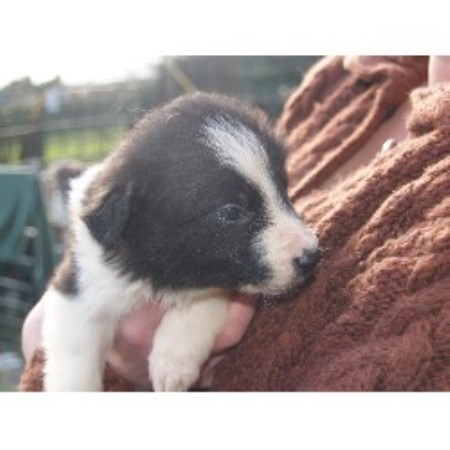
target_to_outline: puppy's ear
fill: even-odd
[[[108,191],[97,195],[94,198],[92,204],[88,205],[83,213],[82,217],[88,228],[92,236],[107,250],[114,250],[118,245],[129,217],[132,189],[132,183],[125,186],[115,186]]]

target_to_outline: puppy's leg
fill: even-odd
[[[101,318],[101,314],[95,313],[92,308],[96,305],[86,305],[88,299],[70,299],[58,291],[51,288],[45,295],[45,313],[43,329],[43,338],[46,357],[44,383],[45,391],[102,391],[102,378],[106,351],[110,348],[112,341],[114,326],[111,322]]]
[[[149,359],[151,380],[155,391],[185,391],[193,385],[199,377],[200,370],[210,354],[217,336],[228,316],[229,301],[225,295],[219,295],[212,298],[202,298],[175,305],[166,313],[156,333],[152,351]]]

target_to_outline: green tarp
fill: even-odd
[[[23,252],[24,230],[27,226],[33,227],[37,232],[32,241],[32,256],[34,260],[32,272],[32,277],[37,291],[43,290],[54,268],[55,259],[52,233],[46,215],[38,174],[29,167],[0,166],[0,262],[19,262]]]

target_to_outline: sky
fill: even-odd
[[[450,2],[446,0],[427,0],[427,10],[420,2],[408,4],[408,20],[398,20],[405,13],[400,1],[396,12],[392,0],[377,0],[377,7],[370,10],[370,27],[366,19],[357,20],[358,15],[367,19],[366,3],[353,0],[330,1],[323,5],[323,0],[303,2],[283,0],[269,1],[255,9],[254,3],[240,0],[183,0],[2,0],[0,11],[0,88],[15,79],[29,75],[35,83],[46,81],[58,75],[68,84],[111,81],[130,76],[142,76],[160,59],[160,55],[213,54],[290,54],[298,55],[355,54],[449,54],[449,32]],[[431,13],[432,20],[424,20],[425,12]],[[297,4],[298,10],[293,10],[293,4]]]
[[[85,2],[81,0],[62,0],[58,2],[43,0],[26,2],[22,0],[5,0],[0,9],[0,88],[15,79],[30,76],[34,82],[41,83],[59,75],[67,84],[113,81],[126,77],[147,75],[151,66],[158,62],[157,41],[145,38],[145,27],[151,26],[151,19],[145,24],[145,16],[132,21],[123,17],[123,7],[128,3],[121,0],[110,2],[116,6],[107,6],[101,2]],[[144,25],[144,29],[137,35],[136,28]]]

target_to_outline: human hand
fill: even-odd
[[[165,312],[164,308],[155,303],[147,303],[122,321],[119,327],[113,347],[107,355],[107,361],[115,372],[134,384],[137,390],[148,390],[150,386],[148,371],[148,357],[151,352],[154,334]],[[200,377],[200,386],[207,387],[211,384],[216,365],[226,355],[227,351],[241,340],[253,316],[255,308],[255,300],[249,296],[237,295],[231,301],[228,320],[216,340],[211,357],[205,364]],[[25,359],[30,361],[35,351],[42,345],[42,326],[44,310],[44,304],[41,300],[33,309],[26,319],[22,331],[22,348]]]

